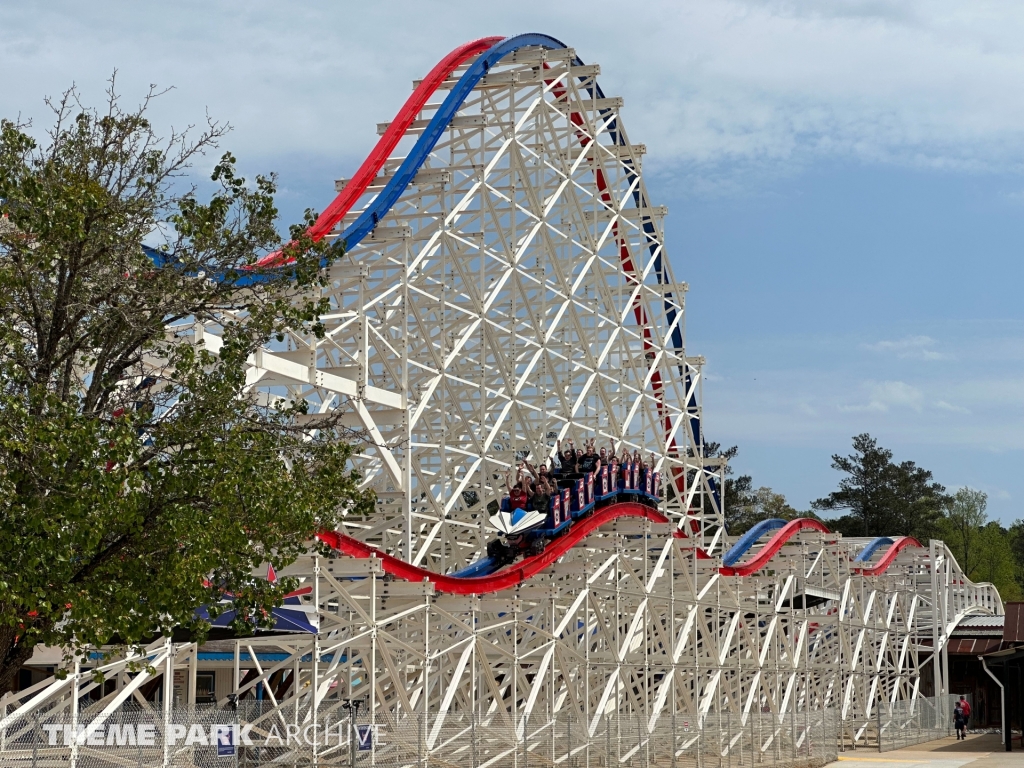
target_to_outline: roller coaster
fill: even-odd
[[[966,614],[1002,614],[1001,598],[991,584],[970,584],[942,541],[843,538],[817,520],[766,520],[738,538],[726,532],[722,505],[723,461],[710,453],[702,428],[703,357],[687,355],[684,344],[685,283],[675,282],[665,248],[665,208],[651,203],[641,172],[645,146],[629,141],[621,116],[622,98],[606,96],[597,82],[601,70],[549,35],[477,39],[450,52],[420,81],[392,121],[378,124],[379,141],[355,174],[335,182],[336,195],[309,234],[345,244],[345,256],[331,265],[324,338],[295,332],[252,358],[248,382],[267,399],[304,399],[313,414],[333,413],[368,436],[367,449],[352,461],[378,502],[372,517],[350,516],[286,571],[303,585],[289,600],[310,619],[307,627],[226,640],[230,681],[217,691],[218,706],[259,704],[253,731],[265,737],[274,724],[316,727],[348,717],[378,734],[368,756],[329,740],[272,754],[282,764],[556,765],[751,764],[811,753],[811,744],[865,746],[902,727],[917,705],[948,693],[947,638]],[[62,677],[45,680],[0,699],[0,756],[28,761],[23,732],[31,717],[60,717],[95,728],[130,705],[153,714],[158,728],[170,728],[176,709],[197,704],[197,679],[211,651],[165,637],[133,659],[81,660]],[[653,457],[644,474],[620,488],[590,474],[561,488],[528,537],[516,538],[500,479],[520,461],[547,461],[568,438],[596,440]],[[209,322],[175,327],[178,336],[218,352],[221,328]],[[182,755],[166,745],[137,764],[178,765]],[[74,745],[72,759],[84,759],[89,747]]]

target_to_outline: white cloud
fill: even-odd
[[[987,336],[975,329],[945,325],[928,334],[900,334],[886,346],[852,345],[847,337],[757,338],[724,345],[715,356],[723,380],[704,391],[708,433],[729,435],[721,439],[741,443],[751,440],[771,440],[791,444],[823,444],[866,431],[896,441],[912,440],[939,450],[969,446],[972,453],[1024,451],[1024,329],[1018,325],[995,326],[985,322]],[[970,359],[973,367],[938,365],[914,355],[902,362],[897,356],[941,338],[949,359]],[[839,357],[824,354],[828,350],[841,350]]]
[[[327,3],[284,4],[258,0],[244,5],[189,2],[159,5],[100,0],[87,7],[67,2],[0,5],[0,68],[5,74],[0,114],[41,114],[40,101],[76,80],[95,97],[106,75],[119,66],[125,93],[136,99],[150,82],[179,86],[155,115],[162,124],[201,119],[206,109],[237,126],[227,143],[245,158],[277,159],[294,154],[321,165],[326,193],[334,176],[349,172],[376,139],[374,123],[389,119],[408,95],[411,80],[422,76],[453,46],[484,34],[513,34],[525,28],[548,32],[575,46],[585,60],[601,63],[604,90],[626,98],[624,118],[633,140],[647,143],[651,157],[647,168],[687,176],[688,184],[706,192],[731,192],[741,188],[724,168],[732,165],[777,174],[819,157],[854,157],[919,166],[966,168],[1020,168],[1019,147],[1024,136],[1024,7],[973,0],[923,0],[822,3],[727,0],[634,3],[627,14],[636,24],[624,25],[621,4],[597,0],[581,15],[578,5],[525,0],[512,6],[464,2]]]
[[[982,377],[962,379],[950,385],[950,393],[956,402],[968,404],[978,409],[984,408],[996,413],[1001,412],[1005,415],[1021,412],[1024,407],[1024,383],[1019,372],[1006,378],[990,373]]]
[[[966,484],[990,493],[990,516],[1005,523],[1024,516],[1017,499],[1024,498],[1019,468],[1024,458],[1024,329],[1017,323],[978,322],[977,326],[953,321],[930,327],[927,338],[942,340],[942,349],[960,360],[971,360],[971,366],[938,365],[917,359],[899,360],[891,350],[884,353],[858,346],[847,336],[759,337],[755,332],[740,341],[725,341],[712,359],[723,371],[723,381],[704,390],[705,432],[724,444],[741,446],[738,471],[753,474],[757,483],[770,485],[800,508],[834,488],[836,477],[828,462],[829,455],[849,453],[850,437],[867,431],[901,460],[909,459],[934,472],[936,479],[949,487]],[[896,340],[915,337],[899,327],[892,332]]]
[[[864,404],[846,405],[840,406],[840,410],[852,412],[863,411],[886,412],[893,408],[909,408],[920,413],[922,409],[924,396],[921,390],[902,381],[884,381],[882,382],[865,382],[864,387],[868,393],[868,402]]]
[[[922,335],[908,336],[901,339],[892,341],[887,340],[861,345],[864,349],[877,352],[891,353],[900,358],[908,358],[928,361],[949,360],[950,356],[931,349],[937,342],[930,337]]]
[[[796,410],[803,415],[811,417],[818,417],[818,410],[811,404],[805,401],[801,401],[796,404]]]

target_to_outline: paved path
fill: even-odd
[[[895,768],[960,768],[965,765],[971,768],[1024,768],[1024,750],[1019,749],[1019,741],[1015,743],[1013,752],[1007,754],[998,734],[969,735],[965,741],[957,741],[954,736],[894,751],[879,753],[866,750],[849,751],[840,754],[838,762],[831,764],[830,768],[881,768],[886,765],[891,765]]]

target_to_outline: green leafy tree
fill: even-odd
[[[1011,538],[1008,530],[1002,527],[998,522],[990,521],[980,528],[977,542],[979,553],[978,561],[972,572],[967,577],[974,582],[991,582],[998,590],[1004,601],[1021,600],[1022,590],[1016,579],[1016,566]]]
[[[728,526],[729,533],[735,535],[742,534],[761,521],[771,519],[778,519],[791,520],[810,515],[798,511],[789,504],[783,494],[777,493],[771,488],[763,486],[749,493],[737,507],[729,511],[730,519]]]
[[[1024,592],[1024,520],[1018,519],[1012,523],[1007,532],[1007,539],[1013,560],[1014,568],[1014,580],[1018,588],[1019,592]]]
[[[705,455],[712,458],[720,458],[725,460],[723,472],[724,480],[722,497],[724,501],[726,529],[730,535],[738,535],[750,529],[753,525],[762,520],[773,518],[794,519],[802,515],[790,506],[783,495],[776,493],[769,487],[761,487],[754,490],[752,477],[748,474],[735,477],[731,462],[738,454],[738,446],[722,449],[720,444],[714,442],[705,444]]]
[[[748,507],[751,502],[753,490],[752,476],[744,475],[735,478],[731,462],[738,454],[738,446],[733,446],[724,450],[718,442],[710,442],[705,444],[704,455],[709,458],[722,460],[724,481],[720,496],[724,507],[726,528],[729,533],[733,533],[734,526],[739,518],[740,511]],[[711,499],[704,498],[705,509],[712,509]],[[696,473],[691,473],[687,481],[691,483],[696,481]]]
[[[939,526],[942,537],[967,576],[973,580],[983,558],[983,529],[987,522],[987,493],[965,487],[960,489],[950,498]]]
[[[827,521],[834,529],[846,535],[863,536],[906,535],[925,540],[935,535],[947,497],[944,486],[932,480],[932,473],[909,461],[897,464],[892,461],[892,452],[879,446],[874,438],[865,433],[853,437],[854,453],[848,456],[833,455],[832,467],[847,474],[840,481],[838,490],[811,504],[815,509],[825,512],[849,510],[847,515]]]
[[[939,536],[944,540],[968,579],[975,582],[991,582],[996,586],[1004,600],[1018,600],[1022,593],[1018,578],[1019,571],[1017,559],[1020,527],[1017,523],[1008,531],[998,523],[987,519],[987,493],[969,488],[961,488],[948,500],[944,516],[939,522]]]
[[[229,590],[237,596],[236,628],[244,632],[267,622],[267,609],[295,584],[286,578],[273,585],[252,575],[269,562],[279,569],[304,552],[317,529],[334,526],[342,513],[367,514],[374,500],[357,489],[359,478],[349,470],[350,438],[332,418],[306,415],[304,401],[261,402],[246,386],[246,359],[261,345],[283,343],[287,327],[302,335],[323,335],[317,316],[327,307],[319,297],[335,252],[304,237],[302,226],[293,228],[288,270],[273,272],[254,267],[256,258],[279,249],[274,177],[257,177],[253,185],[236,175],[234,158],[225,154],[212,173],[213,191],[205,201],[181,179],[194,159],[217,145],[227,129],[211,122],[195,136],[158,137],[145,115],[153,93],[136,110],[122,110],[111,81],[108,103],[99,111],[82,106],[73,90],[51,104],[56,118],[46,140],[38,144],[25,124],[0,122],[0,439],[0,690],[8,690],[39,642],[74,649],[141,642],[177,627],[188,627],[201,637],[208,625],[194,619],[194,609]],[[216,326],[224,341],[219,351],[205,348],[194,329]],[[156,267],[141,243],[158,236],[166,266]],[[255,278],[243,289],[235,281],[240,274]]]

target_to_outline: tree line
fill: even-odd
[[[964,486],[951,493],[926,470],[912,461],[895,462],[893,452],[883,447],[870,434],[855,435],[851,455],[832,455],[832,467],[843,474],[835,491],[812,502],[810,511],[798,511],[770,487],[754,487],[751,475],[734,476],[727,464],[724,489],[727,531],[733,535],[741,534],[764,519],[811,517],[822,520],[830,529],[846,536],[866,537],[887,536],[912,536],[925,545],[930,538],[944,539],[970,581],[995,583],[1005,601],[1020,599],[1024,592],[1024,520],[1017,520],[1008,527],[987,516],[987,493]],[[738,453],[737,447],[724,449],[711,444],[709,452],[731,461]]]

